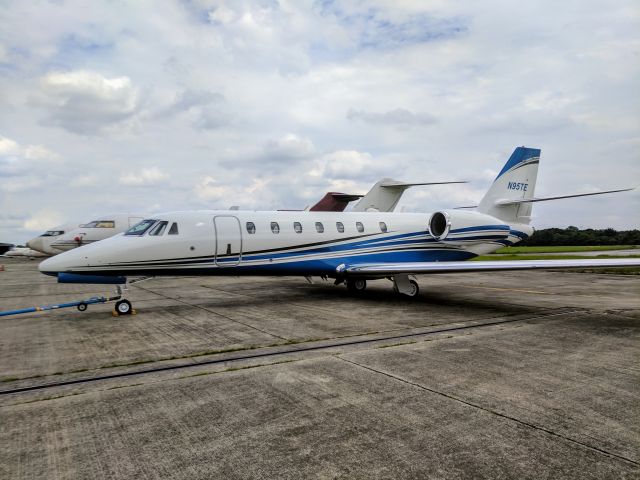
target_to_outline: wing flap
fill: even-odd
[[[518,270],[547,269],[605,268],[618,267],[640,267],[640,258],[626,258],[624,259],[586,259],[542,260],[476,261],[432,262],[421,262],[366,264],[341,265],[337,268],[337,272],[348,276],[369,275],[378,275],[385,276],[397,274],[425,274],[499,271]]]

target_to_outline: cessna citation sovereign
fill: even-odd
[[[472,258],[521,241],[534,233],[530,223],[532,204],[539,201],[615,192],[611,191],[545,198],[534,197],[540,149],[517,147],[474,212],[455,209],[426,213],[274,211],[198,211],[165,213],[145,219],[122,234],[60,254],[42,262],[39,268],[44,274],[57,276],[60,283],[98,283],[125,284],[128,277],[215,275],[273,275],[331,277],[354,292],[364,290],[368,280],[387,278],[392,280],[395,291],[412,297],[418,294],[418,285],[412,276],[417,274],[554,268],[640,266],[640,259],[611,259],[466,262]],[[131,303],[122,298],[116,305],[117,314],[131,313]]]

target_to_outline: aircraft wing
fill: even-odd
[[[349,265],[343,264],[337,267],[337,273],[349,276],[388,276],[396,274],[424,274],[499,271],[539,269],[565,269],[619,267],[640,267],[640,258],[624,258],[622,259],[577,259],[555,260],[476,261],[413,262],[402,263],[354,264]]]

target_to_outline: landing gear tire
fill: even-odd
[[[408,296],[410,298],[414,298],[418,296],[419,292],[419,287],[418,283],[414,280],[410,278],[409,282],[411,286],[411,290],[408,292],[402,292],[402,295]],[[399,290],[396,284],[394,282],[393,289],[393,290],[396,294],[400,294]]]
[[[132,307],[131,303],[127,300],[119,300],[115,305],[115,310],[118,315],[130,315],[132,311]]]
[[[365,279],[348,279],[346,283],[347,285],[347,290],[351,292],[355,292],[358,293],[362,292],[366,289],[367,283]]]
[[[77,310],[81,312],[83,312],[87,310],[88,306],[86,303],[81,303],[77,305]]]
[[[418,283],[414,280],[410,280],[411,287],[411,291],[407,293],[404,294],[408,296],[408,297],[413,298],[417,297],[419,293],[419,287]]]

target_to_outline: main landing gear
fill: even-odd
[[[406,279],[409,281],[403,286],[403,290],[401,291],[396,280],[393,280],[394,282],[393,288],[394,292],[405,295],[411,298],[417,297],[419,293],[419,285],[415,279]]]
[[[404,274],[400,275],[397,275],[387,278],[393,282],[393,289],[395,293],[401,294],[411,298],[416,298],[419,294],[419,285],[413,276]],[[361,293],[367,288],[367,280],[363,278],[348,278],[344,280],[348,291],[354,293]],[[342,279],[336,280],[336,284],[342,283]]]
[[[364,279],[357,278],[355,279],[346,279],[347,290],[350,292],[358,293],[362,292],[366,289],[367,285],[367,281]]]

